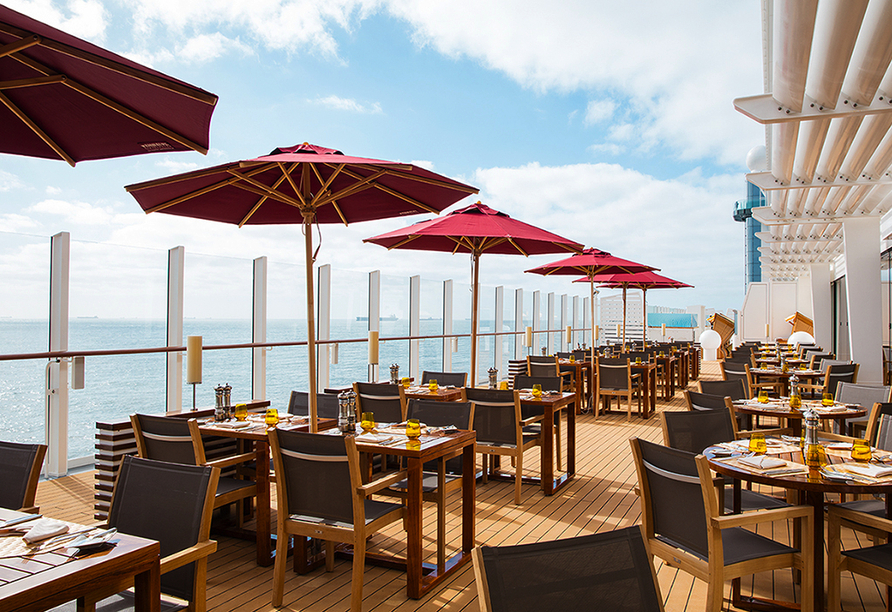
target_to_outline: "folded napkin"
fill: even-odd
[[[65,533],[69,530],[68,525],[58,520],[46,518],[42,518],[35,522],[30,528],[23,538],[26,543],[31,544]]]
[[[225,421],[223,422],[210,423],[211,426],[222,428],[234,429],[238,429],[252,426],[252,423],[248,421]]]
[[[876,478],[892,475],[892,467],[873,464],[865,464],[847,463],[838,467],[846,471],[860,475]]]
[[[738,459],[738,463],[745,465],[745,466],[763,470],[786,466],[786,461],[772,457],[766,456],[758,456],[742,457]]]
[[[380,434],[363,433],[355,437],[356,441],[371,444],[382,444],[389,441],[393,440],[393,436]]]

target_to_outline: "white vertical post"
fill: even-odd
[[[494,331],[497,334],[503,331],[504,323],[504,289],[502,285],[495,288],[495,304]],[[503,368],[504,354],[504,336],[497,335],[493,337],[493,365],[490,367],[494,367],[500,371],[500,376],[507,376],[507,369]]]
[[[550,330],[555,329],[555,296],[553,292],[549,292],[547,295],[547,313],[545,329]],[[546,341],[547,353],[550,355],[554,353],[554,335],[552,332],[548,332],[546,336]]]
[[[830,264],[814,264],[810,266],[811,303],[814,326],[814,336],[816,344],[829,351],[832,344],[833,333],[832,322],[832,302]]]
[[[565,329],[567,325],[573,325],[568,319],[569,296],[566,294],[562,294],[560,304],[560,318],[559,316],[560,323],[559,327],[561,331],[559,335],[559,341],[558,346],[562,347],[563,351],[568,351],[572,350],[572,346],[568,346],[567,340],[565,336]]]
[[[46,394],[46,414],[45,431],[48,448],[46,458],[46,473],[51,477],[63,476],[67,473],[68,463],[68,362],[64,358],[50,362],[47,369],[48,375]],[[68,351],[70,243],[70,234],[62,231],[51,238],[50,301],[49,324],[49,351]]]
[[[540,291],[533,291],[532,298],[532,328],[534,332],[541,329],[540,316]],[[539,354],[540,334],[534,334],[531,346],[530,354],[535,355]]]
[[[409,336],[416,336],[420,335],[420,322],[421,278],[418,274],[409,278]],[[409,373],[408,375],[420,380],[420,341],[416,339],[409,341]]]
[[[265,343],[267,339],[267,295],[268,261],[266,256],[253,259],[252,322],[252,343]],[[252,399],[266,400],[266,348],[256,346],[252,351]]]
[[[586,343],[594,328],[594,325],[589,320],[591,317],[590,297],[584,297],[582,301],[582,313],[583,329],[582,342]],[[591,342],[588,342],[587,346],[594,346],[594,338],[591,338]]]
[[[184,271],[185,249],[182,245],[169,249],[168,255],[167,323],[167,347],[178,347],[184,345],[183,321],[184,317]],[[183,390],[183,352],[167,352],[166,365],[167,370],[166,381],[166,411],[171,412],[178,412],[182,410],[183,402],[182,394]]]
[[[445,336],[453,334],[453,281],[450,279],[443,282],[443,335]],[[443,372],[452,372],[452,355],[453,338],[445,337],[443,340],[443,351],[442,356]]]
[[[380,271],[376,270],[369,273],[369,296],[368,327],[369,331],[375,331],[380,332]],[[378,364],[369,364],[368,381],[377,381]]]
[[[515,343],[514,360],[524,359],[525,354],[521,339],[521,335],[525,330],[523,318],[523,289],[515,289]]]
[[[869,384],[882,384],[882,344],[880,250],[879,217],[845,219],[843,226],[843,236],[846,265],[846,287],[851,355],[852,362],[859,363],[858,382]]]
[[[579,296],[572,296],[572,323],[574,330],[580,328],[579,305],[580,307]],[[573,334],[571,344],[568,348],[568,352],[574,349],[578,336],[578,332],[574,331]],[[584,316],[583,318],[582,326],[584,329]]]
[[[318,329],[317,340],[331,340],[331,267],[329,263],[318,267],[317,278],[317,325]],[[317,389],[321,390],[329,386],[330,374],[330,364],[331,344],[317,344]]]

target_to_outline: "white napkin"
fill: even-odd
[[[737,462],[746,466],[764,470],[786,466],[786,461],[772,457],[761,455],[761,456],[740,457]]]
[[[68,525],[57,520],[46,518],[42,518],[35,522],[23,537],[26,543],[31,544],[65,533],[69,530]]]
[[[394,436],[379,434],[363,433],[355,437],[356,441],[361,442],[372,444],[382,444],[392,440]]]
[[[892,475],[892,467],[872,464],[863,464],[847,463],[839,467],[845,470],[856,474],[876,478]]]

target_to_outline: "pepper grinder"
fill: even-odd
[[[488,377],[489,389],[497,389],[498,385],[497,379],[498,377],[498,369],[494,367],[488,369]]]
[[[400,381],[399,374],[399,364],[392,364],[390,367],[390,381],[392,385],[398,385]]]

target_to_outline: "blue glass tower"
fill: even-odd
[[[745,282],[747,286],[751,282],[761,282],[761,272],[759,247],[762,241],[756,236],[756,232],[761,231],[761,223],[752,216],[752,209],[765,206],[765,197],[762,191],[751,183],[747,182],[747,195],[745,199],[736,201],[733,217],[737,221],[745,223]]]

